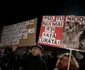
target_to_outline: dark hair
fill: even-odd
[[[85,31],[83,31],[79,38],[79,49],[83,49],[83,45],[82,45],[81,41],[85,39]]]
[[[85,31],[83,31],[79,38],[79,43],[80,41],[85,39]]]
[[[31,46],[31,50],[33,47],[36,47],[40,49],[42,52],[44,50],[42,46],[38,44]]]
[[[11,53],[12,52],[12,48],[10,47],[6,47],[4,51],[5,53],[6,50],[10,52]]]

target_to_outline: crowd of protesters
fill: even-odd
[[[55,50],[46,50],[41,46],[37,44],[36,45],[29,47],[23,47],[18,49],[18,48],[14,50],[12,49],[14,48],[8,47],[4,48],[0,50],[0,69],[3,70],[67,70],[69,58],[69,53],[67,52],[63,53],[65,52],[58,50],[60,51],[60,55],[56,49],[55,47]],[[82,59],[75,58],[72,54],[71,58],[72,58],[70,62],[70,66],[69,70],[85,70],[84,68],[85,66],[85,62],[84,58],[85,60],[84,55]]]

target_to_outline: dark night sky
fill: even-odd
[[[69,4],[64,4],[60,3],[59,5],[59,3],[53,4],[49,3],[51,4],[47,3],[43,4],[39,4],[38,7],[35,3],[33,7],[30,5],[29,6],[29,2],[26,6],[22,4],[20,5],[15,5],[17,4],[13,5],[12,4],[10,5],[4,5],[6,6],[3,5],[1,6],[0,11],[0,25],[1,23],[0,27],[5,26],[3,25],[8,25],[13,24],[27,20],[37,17],[39,20],[42,18],[42,15],[85,15],[85,7],[83,4],[82,6],[77,4],[73,4],[67,3]]]
[[[34,4],[31,2],[32,3],[28,2],[30,3],[28,3],[26,4],[21,3],[23,4],[19,3],[17,4],[13,3],[15,4],[10,3],[12,4],[5,3],[7,4],[2,4],[0,7],[0,35],[1,33],[1,28],[6,25],[9,25],[24,21],[35,18],[36,16],[38,19],[38,25],[37,23],[38,27],[37,25],[38,30],[39,30],[41,22],[42,16],[45,15],[85,15],[85,5],[84,4],[80,4],[80,2],[77,4],[70,4],[70,2],[66,4],[55,2],[57,3],[45,3],[45,2],[41,4],[42,3],[36,4],[37,3]],[[30,5],[28,4],[31,3],[30,4],[32,5]]]
[[[57,3],[59,2],[53,3],[55,2],[50,3],[46,3],[41,1],[43,3],[41,4],[42,3],[36,4],[38,3],[33,4],[32,2],[27,3],[26,6],[23,2],[22,4],[20,3],[15,4],[14,2],[14,4],[10,3],[11,4],[7,3],[9,4],[5,3],[7,4],[2,4],[0,7],[0,25],[1,23],[0,27],[5,26],[3,25],[8,25],[13,24],[27,20],[37,17],[39,20],[42,18],[42,15],[85,15],[85,5],[80,3],[80,2],[76,4],[74,3],[75,4],[70,4],[70,0],[69,3],[65,4],[67,3],[63,4],[65,3]]]

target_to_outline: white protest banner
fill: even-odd
[[[85,16],[66,16],[66,18],[63,29],[62,38],[62,45],[64,48],[71,49],[79,51],[85,51]]]
[[[40,31],[38,43],[41,44],[50,46],[54,47],[54,46],[62,48],[74,50],[81,51],[85,51],[85,16],[43,16],[42,21],[42,23]]]
[[[35,45],[36,41],[36,30],[37,22],[37,18],[36,18],[34,19],[33,19],[26,21],[11,25],[7,26],[4,26],[3,29],[1,39],[1,46],[13,45],[22,46],[28,46]]]

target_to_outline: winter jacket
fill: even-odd
[[[33,56],[30,52],[29,55],[24,59],[22,69],[20,70],[47,70],[47,67],[45,62],[43,62],[45,61],[41,59],[39,55],[37,56]]]

